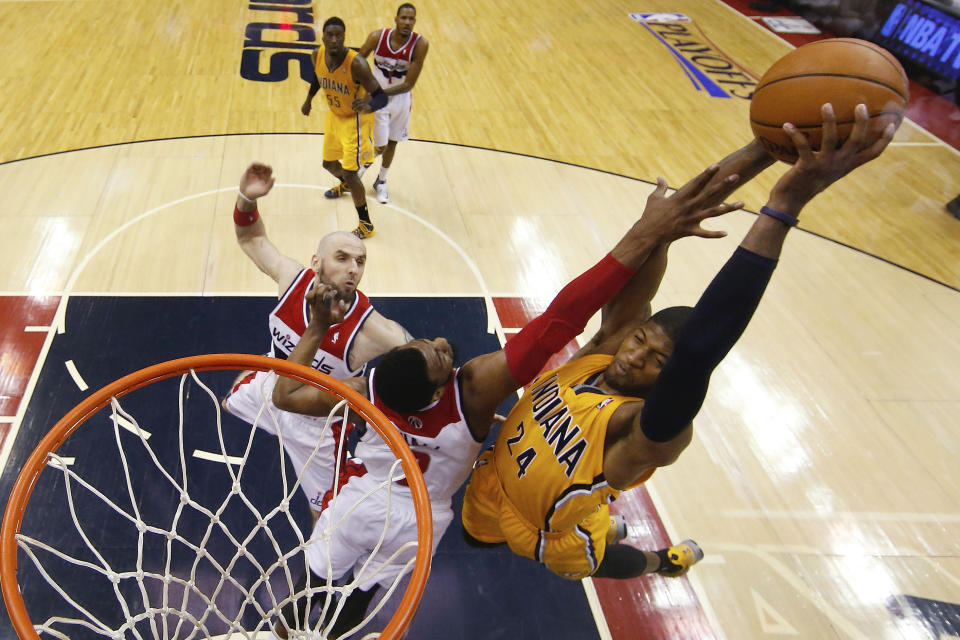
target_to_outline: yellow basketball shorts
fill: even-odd
[[[374,159],[374,148],[373,137],[374,117],[373,113],[338,116],[331,111],[327,111],[324,127],[324,140],[322,156],[324,162],[340,161],[342,168],[348,171],[356,171],[362,166],[372,163]]]
[[[467,487],[462,510],[462,522],[466,532],[478,540],[488,543],[506,542],[513,552],[518,555],[536,560],[561,577],[576,580],[592,575],[602,561],[605,553],[607,532],[610,525],[609,509],[605,504],[582,521],[572,530],[553,532],[539,530],[520,515],[504,493],[494,466],[492,451],[488,450],[480,455]]]

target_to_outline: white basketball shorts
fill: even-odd
[[[387,145],[390,140],[400,142],[408,140],[408,129],[412,105],[412,99],[411,92],[404,92],[390,97],[387,105],[374,113],[375,117],[374,128],[374,146],[379,148]]]
[[[300,488],[306,495],[313,511],[319,511],[323,496],[333,485],[341,426],[341,420],[331,421],[330,427],[326,427],[326,417],[315,417],[291,413],[277,409],[271,400],[277,374],[266,372],[250,372],[238,379],[224,401],[224,406],[229,413],[279,438],[283,450],[289,457],[300,481]],[[289,493],[297,478],[287,478],[285,493]]]
[[[377,583],[388,589],[395,580],[413,566],[411,562],[416,553],[415,545],[401,550],[405,544],[417,541],[417,524],[411,493],[407,487],[391,482],[385,487],[370,474],[351,478],[320,516],[313,531],[306,553],[311,571],[323,579],[340,579],[352,568],[355,582],[362,590],[368,590]],[[433,520],[433,554],[453,517],[450,500],[441,503],[431,502]],[[382,534],[384,538],[377,552],[373,554]],[[383,532],[385,521],[387,532]]]

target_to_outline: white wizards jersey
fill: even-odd
[[[313,360],[312,367],[337,379],[343,379],[360,375],[364,365],[355,370],[350,369],[348,362],[350,350],[363,324],[374,310],[364,294],[357,290],[353,303],[341,322],[330,326]],[[315,285],[315,273],[310,269],[304,269],[295,279],[268,317],[271,340],[270,356],[286,359],[299,341],[309,321],[308,306],[304,296]]]
[[[382,88],[398,83],[403,82],[412,59],[414,47],[420,38],[419,34],[413,32],[405,43],[395,50],[390,46],[390,36],[394,29],[390,28],[383,28],[374,54],[374,64],[372,70],[375,77]]]
[[[431,501],[437,503],[449,501],[468,476],[481,446],[473,437],[466,423],[461,404],[461,393],[458,368],[447,383],[443,394],[439,400],[421,411],[409,414],[398,413],[385,406],[375,393],[373,384],[376,368],[368,375],[368,393],[374,405],[382,411],[400,431],[413,452],[423,473]],[[356,448],[356,455],[362,458],[370,474],[376,478],[385,479],[397,458],[377,434],[368,432]]]

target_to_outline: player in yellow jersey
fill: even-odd
[[[345,25],[339,17],[331,17],[324,22],[322,33],[322,45],[314,54],[314,77],[300,111],[309,117],[314,96],[322,88],[329,108],[324,126],[323,167],[339,180],[339,184],[324,194],[329,198],[335,198],[345,191],[350,191],[360,222],[353,233],[362,239],[371,237],[375,232],[369,213],[361,179],[362,170],[374,160],[373,132],[374,118],[373,112],[387,105],[388,98],[374,77],[365,59],[344,45]]]
[[[784,127],[799,150],[799,161],[779,179],[745,238],[694,307],[672,307],[649,317],[649,302],[659,285],[666,262],[666,243],[654,251],[647,265],[603,307],[601,329],[567,364],[539,376],[505,419],[494,447],[478,459],[465,496],[462,517],[467,542],[485,545],[507,543],[516,554],[538,560],[559,576],[576,579],[588,576],[627,578],[649,573],[680,575],[703,556],[692,540],[652,554],[615,541],[608,505],[618,494],[647,480],[656,468],[672,464],[692,440],[692,421],[703,403],[711,373],[737,341],[754,313],[775,267],[788,230],[795,224],[801,208],[814,196],[858,166],[878,156],[891,140],[896,125],[890,124],[879,139],[867,139],[869,117],[863,104],[857,107],[853,132],[840,148],[831,105],[824,105],[822,150],[813,153],[804,136],[789,124]],[[758,171],[771,162],[755,148]]]
[[[489,432],[498,406],[537,374],[553,353],[582,331],[590,317],[641,269],[658,246],[689,235],[713,237],[723,235],[700,228],[701,221],[742,206],[719,204],[732,190],[737,177],[730,174],[737,162],[725,161],[723,167],[713,166],[668,198],[664,183],[648,200],[643,215],[605,258],[563,288],[544,313],[525,327],[504,349],[475,357],[455,369],[453,349],[444,338],[414,340],[385,354],[369,378],[352,378],[344,383],[390,412],[399,427],[421,442],[415,445],[431,495],[436,543],[453,517],[449,499],[471,472],[476,455]],[[339,578],[348,567],[359,566],[356,551],[385,558],[417,538],[408,501],[395,499],[390,508],[391,532],[387,539],[372,537],[367,543],[349,533],[349,544],[336,545],[336,559],[313,557],[314,581]],[[339,322],[348,305],[333,287],[313,292],[310,323],[290,357],[291,362],[308,362],[332,323]],[[292,380],[278,379],[272,399],[278,409],[311,415],[326,415],[338,400],[318,388]],[[334,608],[344,607],[337,624],[348,630],[362,619],[377,589],[375,585],[355,590]],[[375,450],[367,446],[363,454],[370,472],[357,486],[352,479],[346,486],[351,491],[364,491],[362,484],[378,475]],[[371,518],[382,523],[388,512],[369,503],[362,508],[350,509],[352,519]],[[283,613],[286,627],[294,626],[295,606],[291,602]],[[307,584],[308,573],[297,584]],[[336,497],[330,508],[339,509]],[[732,158],[745,160],[742,152]],[[391,473],[383,464],[380,470]]]

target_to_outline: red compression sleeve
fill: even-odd
[[[607,254],[602,260],[565,286],[557,295],[543,314],[534,319],[506,344],[504,349],[509,369],[515,381],[521,386],[525,385],[537,375],[551,356],[582,332],[590,318],[628,282],[636,272]]]
[[[236,225],[241,226],[248,226],[254,224],[259,218],[258,208],[254,208],[252,212],[242,212],[235,206],[234,214],[233,218]]]

